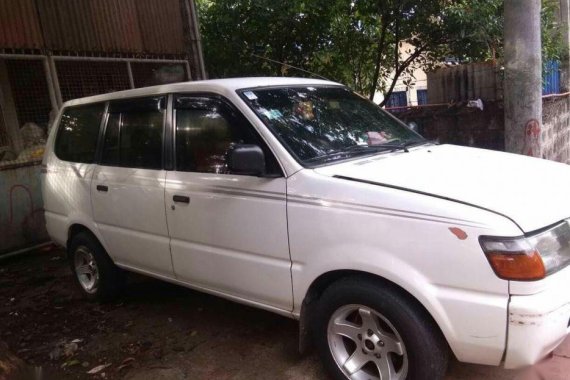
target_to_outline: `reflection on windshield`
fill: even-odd
[[[342,87],[305,86],[301,87],[251,89],[241,91],[240,95],[257,114],[267,126],[282,142],[289,151],[304,165],[312,165],[367,153],[376,152],[385,148],[403,147],[423,142],[423,138],[404,125],[398,122],[374,104]]]

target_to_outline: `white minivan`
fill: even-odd
[[[341,84],[321,80],[290,78],[244,78],[184,83],[137,89],[65,102],[48,140],[42,171],[43,195],[48,232],[54,241],[66,247],[78,283],[89,297],[105,300],[119,293],[126,269],[265,309],[300,320],[300,349],[316,345],[326,368],[335,379],[441,379],[451,353],[460,361],[513,368],[533,364],[553,351],[570,332],[570,167],[563,164],[501,152],[430,143],[395,118]]]

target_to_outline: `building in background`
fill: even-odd
[[[34,149],[45,135],[48,125],[63,102],[75,98],[139,87],[205,78],[196,11],[194,0],[0,0],[0,164],[16,160],[20,162],[39,159],[41,149]]]
[[[392,93],[390,97],[385,104],[385,108],[422,105],[427,103],[427,76],[425,72],[422,68],[416,68],[411,75],[404,73],[399,77]],[[403,43],[399,48],[402,61],[405,60],[409,55],[408,51],[412,51],[415,49],[410,43]],[[374,103],[381,103],[384,99],[384,94],[380,92],[376,92],[374,99]],[[391,83],[396,72],[392,72],[388,79],[388,83]],[[405,84],[408,80],[412,84],[408,85]]]

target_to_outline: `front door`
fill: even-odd
[[[166,173],[166,210],[171,242],[171,250],[175,274],[179,280],[210,290],[285,310],[292,310],[292,295],[286,212],[286,181],[273,155],[250,124],[231,104],[217,97],[177,95],[174,99],[175,159],[176,170]],[[263,177],[233,174],[227,168],[225,154],[232,143],[257,144],[263,149],[266,157],[267,175]]]
[[[163,168],[163,142],[165,114],[165,97],[153,97],[111,102],[101,150],[100,164],[96,167],[91,184],[91,192],[94,218],[111,256],[119,264],[137,270],[171,278],[173,274],[164,204],[164,189],[166,172]]]

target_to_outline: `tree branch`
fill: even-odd
[[[375,68],[372,81],[370,86],[369,95],[369,99],[372,101],[377,88],[380,71],[385,44],[386,37],[388,26],[388,21],[386,15],[383,13],[381,17],[382,27],[381,33],[377,47],[376,57],[375,64]]]
[[[405,60],[399,66],[395,71],[391,84],[385,96],[383,101],[379,105],[383,107],[391,95],[398,80],[400,76],[410,65],[417,58],[426,50],[428,45],[427,44],[418,48]]]

